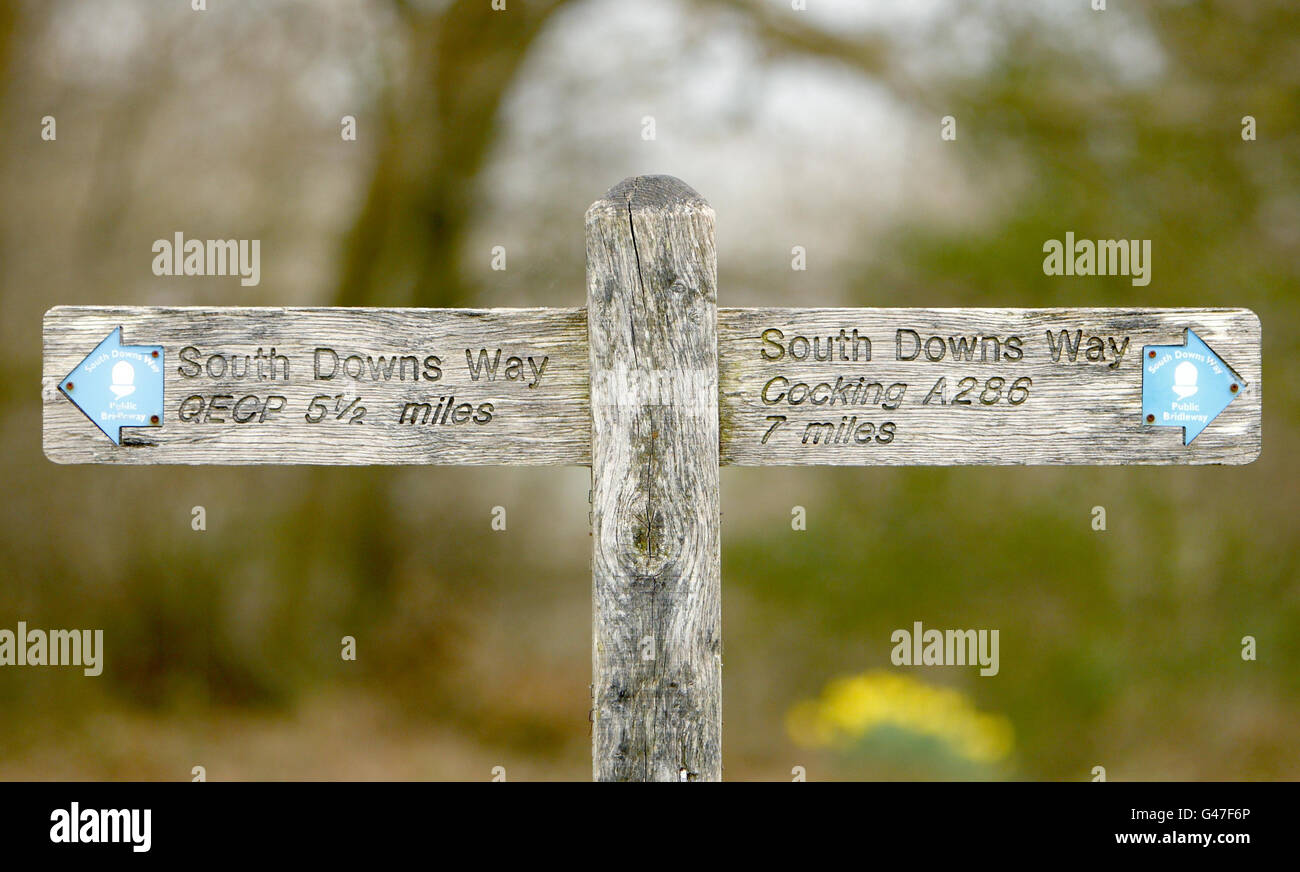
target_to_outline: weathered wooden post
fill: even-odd
[[[671,176],[645,176],[625,180],[592,205],[586,215],[588,324],[591,364],[593,581],[593,773],[596,780],[721,780],[721,674],[719,442],[717,388],[717,292],[713,210],[694,190]]]

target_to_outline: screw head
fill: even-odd
[[[1154,414],[1149,414],[1145,417],[1148,423],[1152,423],[1156,420]]]
[[[156,415],[152,415],[150,419],[152,425],[157,425],[159,422],[159,417]]]
[[[159,356],[159,352],[155,350],[151,352],[151,356],[154,358],[158,358]]]
[[[1157,353],[1153,350],[1148,352],[1148,357],[1151,358],[1155,358]]]
[[[75,387],[74,386],[73,382],[67,382],[65,386],[67,390],[71,390]]]
[[[1234,393],[1238,392],[1239,388],[1240,387],[1236,384],[1232,384],[1230,387],[1230,391]]]

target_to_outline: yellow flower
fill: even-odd
[[[791,708],[787,715],[787,732],[798,745],[811,748],[845,748],[868,736],[874,729],[892,727],[941,741],[957,755],[973,762],[989,764],[1008,758],[1014,744],[1014,730],[1006,716],[978,712],[969,697],[957,690],[929,685],[893,671],[881,669],[829,682],[819,699],[802,701]]]

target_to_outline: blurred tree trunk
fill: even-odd
[[[10,71],[11,61],[11,49],[13,44],[15,33],[19,26],[17,0],[0,0],[0,121],[8,124],[9,120],[7,116],[8,92],[16,78]],[[6,254],[4,237],[0,235],[0,255]],[[4,392],[0,391],[0,400],[6,399]]]
[[[572,0],[513,0],[506,11],[494,11],[487,0],[454,0],[437,11],[416,8],[409,0],[392,0],[406,26],[407,42],[400,71],[392,75],[381,99],[376,162],[362,209],[348,237],[335,300],[336,305],[465,306],[474,295],[461,271],[461,248],[476,205],[476,179],[497,136],[499,108],[538,34],[557,11]],[[882,37],[846,38],[803,22],[800,15],[778,14],[757,0],[696,0],[699,9],[740,15],[752,37],[772,53],[820,57],[876,79],[898,92],[911,92],[915,85],[900,78]]]
[[[476,203],[475,180],[497,135],[499,108],[533,41],[554,12],[568,0],[515,0],[506,11],[493,11],[486,0],[456,0],[440,11],[417,10],[405,3],[398,3],[409,34],[404,70],[391,81],[381,104],[381,142],[366,200],[348,240],[336,301],[337,305],[463,306],[472,298],[460,268],[460,249]]]
[[[476,178],[498,134],[498,111],[532,44],[551,15],[568,0],[511,0],[507,11],[494,12],[487,0],[456,0],[435,12],[394,0],[407,32],[407,44],[381,98],[377,122],[380,141],[365,201],[348,237],[334,303],[345,306],[453,307],[471,304],[473,294],[461,272],[461,246],[477,205]],[[391,613],[400,557],[408,547],[410,530],[392,497],[396,468],[363,470],[317,469],[304,481],[297,516],[275,577],[294,589],[287,602],[308,596],[322,578],[347,589],[344,622],[350,627],[373,627]],[[425,700],[436,708],[450,691],[445,687],[427,687]],[[429,628],[431,637],[451,636],[453,627]],[[438,537],[437,529],[421,519],[422,535]]]
[[[2,100],[8,85],[14,78],[8,74],[11,47],[14,33],[18,26],[16,0],[0,0],[0,80],[6,85],[0,89],[0,100]]]

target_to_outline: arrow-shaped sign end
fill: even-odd
[[[1142,411],[1145,424],[1156,426],[1181,426],[1184,431],[1184,445],[1189,445],[1238,395],[1245,384],[1237,375],[1191,328],[1187,328],[1184,344],[1175,346],[1147,346],[1143,348]]]
[[[121,445],[121,428],[128,426],[160,426],[163,414],[163,348],[159,346],[123,346],[122,341],[122,326],[110,332],[58,385],[58,389],[116,445]]]

